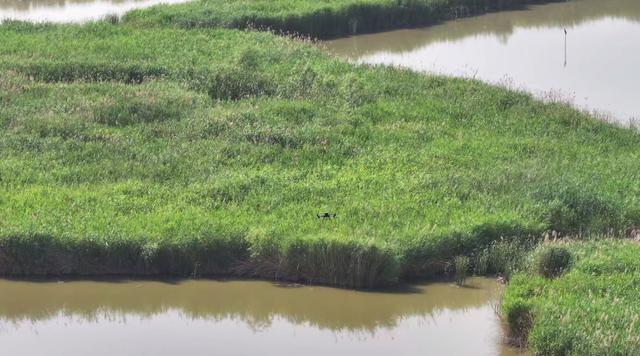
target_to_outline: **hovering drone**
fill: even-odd
[[[318,214],[316,215],[318,219],[334,219],[336,218],[336,214],[335,213],[331,213],[325,212],[326,213]]]

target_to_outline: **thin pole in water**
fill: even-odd
[[[565,69],[567,65],[567,31],[565,27],[564,30],[564,64]]]

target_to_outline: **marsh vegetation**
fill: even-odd
[[[4,261],[0,269],[7,274],[75,274],[120,273],[194,275],[223,273],[294,279],[359,287],[385,285],[402,277],[439,275],[450,258],[473,251],[497,239],[522,239],[552,229],[565,233],[620,232],[640,220],[638,208],[637,133],[606,124],[561,104],[546,105],[523,93],[509,91],[473,81],[424,76],[400,69],[357,66],[332,58],[306,43],[259,32],[162,28],[144,29],[106,23],[61,26],[6,23],[2,28],[0,96],[2,100],[2,212],[7,218],[1,226]],[[315,218],[320,211],[338,211],[338,218],[328,221]]]
[[[410,25],[402,20],[415,7],[450,15],[463,8],[465,14],[494,9],[503,2],[406,1],[334,2],[255,2],[202,0],[187,4],[134,11],[124,18],[79,25],[30,24],[12,21],[0,25],[0,217],[0,274],[7,276],[116,275],[196,277],[218,275],[247,276],[360,288],[380,287],[411,279],[437,277],[456,270],[458,284],[466,284],[468,274],[500,274],[509,285],[501,311],[514,336],[541,354],[586,354],[591,350],[621,354],[637,352],[636,322],[640,308],[633,302],[636,244],[611,240],[536,247],[546,232],[583,239],[589,236],[625,237],[640,224],[639,132],[615,126],[559,102],[544,103],[527,94],[470,80],[420,74],[403,69],[352,64],[321,51],[306,40],[279,36],[255,28],[325,37],[342,34],[354,17],[398,12],[397,23],[357,27],[363,31]],[[322,212],[336,214],[334,219],[317,219]]]
[[[542,244],[533,254],[529,269],[515,275],[510,282],[503,300],[502,311],[513,337],[521,343],[526,343],[534,353],[542,355],[632,355],[640,352],[640,329],[637,322],[640,317],[640,307],[637,300],[639,280],[638,258],[640,246],[637,242],[605,239],[601,241],[579,241]],[[549,274],[549,270],[562,271],[562,275],[558,273]]]

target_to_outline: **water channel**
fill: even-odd
[[[514,355],[518,352],[505,346],[502,326],[495,311],[502,286],[492,279],[471,278],[465,288],[443,282],[409,285],[386,291],[355,291],[324,287],[275,284],[271,282],[236,280],[141,281],[131,280],[73,281],[22,281],[0,280],[0,355],[24,356],[55,355],[75,356],[210,355],[427,355]]]
[[[426,28],[394,31],[343,38],[323,43],[329,51],[359,63],[394,65],[424,72],[479,79],[484,81],[530,92],[544,99],[568,102],[582,109],[595,112],[601,117],[625,124],[640,119],[640,77],[640,0],[576,0],[572,1],[533,6],[521,10],[500,12],[448,22]]]

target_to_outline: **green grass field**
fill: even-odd
[[[0,270],[5,274],[172,274],[181,275],[228,274],[296,279],[347,286],[372,287],[406,278],[440,275],[454,255],[469,253],[502,236],[512,239],[540,235],[551,228],[569,234],[619,232],[640,222],[638,162],[640,137],[637,132],[608,125],[560,104],[543,104],[526,95],[472,81],[426,76],[402,70],[356,66],[326,55],[311,45],[265,33],[218,29],[185,30],[166,28],[145,29],[102,23],[80,26],[6,24],[0,27],[0,186]],[[317,219],[315,215],[324,211],[338,214],[334,220]]]
[[[592,241],[559,244],[571,252],[573,262],[568,271],[556,279],[546,279],[533,272],[517,274],[510,282],[503,300],[502,310],[512,329],[528,332],[529,348],[538,355],[640,355],[640,303],[638,299],[640,292],[640,246],[637,242],[625,242],[608,240],[600,242]],[[548,248],[543,245],[540,249]]]
[[[283,279],[350,287],[379,287],[403,279],[433,277],[454,269],[460,285],[470,270],[480,274],[502,272],[509,280],[501,311],[512,335],[540,355],[630,355],[640,353],[639,245],[629,241],[593,241],[541,245],[530,254],[525,247],[551,230],[577,237],[628,234],[629,228],[640,226],[640,133],[613,126],[559,103],[542,103],[528,95],[468,80],[422,75],[403,70],[350,64],[326,54],[308,42],[284,38],[269,33],[218,28],[257,28],[322,37],[428,23],[517,4],[498,1],[389,1],[201,1],[132,12],[121,22],[114,20],[85,25],[35,25],[11,23],[0,24],[0,276],[65,275],[185,276],[226,275]],[[552,264],[562,263],[561,275],[547,273]],[[317,219],[317,213],[336,213],[336,219]]]

